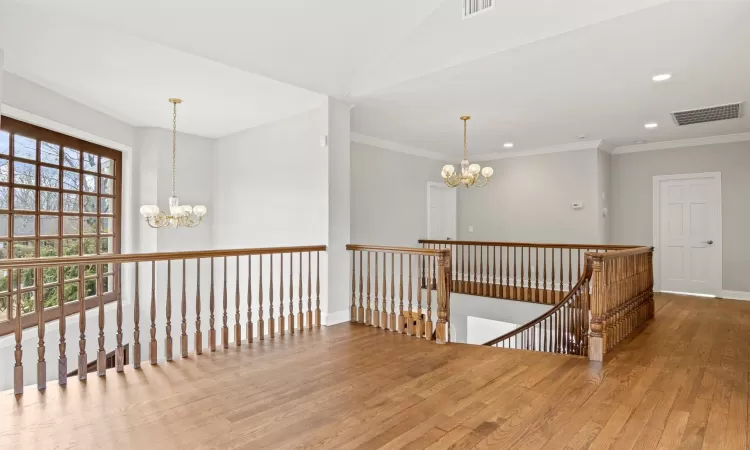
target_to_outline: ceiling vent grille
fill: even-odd
[[[671,113],[675,122],[679,126],[683,126],[687,125],[739,118],[742,113],[742,103],[728,104],[705,108],[681,111]]]
[[[471,18],[472,17],[483,12],[485,12],[493,8],[496,0],[463,0],[463,19]]]

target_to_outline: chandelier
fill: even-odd
[[[203,217],[207,211],[206,207],[202,205],[197,205],[193,207],[189,205],[179,205],[179,200],[175,193],[176,167],[176,128],[177,106],[182,100],[175,98],[170,98],[169,102],[173,104],[173,131],[172,135],[173,139],[172,154],[172,194],[169,200],[169,214],[162,211],[155,205],[144,205],[140,207],[140,212],[144,217],[149,226],[153,228],[161,228],[169,226],[173,228],[184,227],[195,227],[201,223]]]
[[[462,184],[465,188],[473,187],[481,187],[486,185],[494,172],[491,167],[486,167],[482,168],[477,164],[470,164],[468,160],[467,151],[467,121],[472,118],[469,116],[461,116],[460,118],[464,123],[464,157],[460,165],[460,172],[456,172],[453,165],[445,165],[442,170],[441,174],[447,186],[454,188]]]

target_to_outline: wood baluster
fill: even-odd
[[[371,297],[371,278],[370,271],[371,273],[370,264],[370,253],[368,250],[367,255],[367,300],[367,309],[365,310],[365,314],[364,323],[369,326],[373,325],[372,324],[372,320]]]
[[[378,293],[379,284],[378,273],[378,253],[376,252],[374,256],[374,274],[375,272],[374,280],[374,309],[372,317],[372,327],[381,327],[380,319],[381,319],[380,315]],[[368,286],[369,284],[369,269],[368,271]],[[421,278],[420,283],[421,285]]]
[[[85,381],[87,378],[87,370],[88,364],[86,348],[86,337],[85,333],[86,327],[86,313],[87,309],[85,304],[84,295],[84,265],[78,265],[78,285],[79,327],[79,344],[78,367],[78,377],[80,381]]]
[[[252,255],[248,255],[248,271],[247,294],[247,306],[248,310],[247,314],[246,335],[247,343],[249,344],[253,343],[254,335],[254,330],[252,318]]]
[[[58,299],[60,314],[58,321],[58,327],[60,336],[59,341],[58,377],[58,383],[61,387],[67,385],[68,376],[66,351],[67,347],[65,335],[66,333],[66,316],[64,295],[58,287]],[[58,280],[62,280],[63,274],[62,269],[58,267],[55,269],[58,273]],[[9,304],[9,309],[12,307]]]
[[[242,342],[242,328],[240,322],[240,290],[239,283],[240,279],[239,266],[239,256],[236,256],[235,261],[236,274],[235,291],[235,337],[234,335],[235,346],[241,346]]]
[[[171,289],[171,261],[167,259],[167,289],[165,310],[166,314],[166,326],[165,349],[165,357],[167,361],[172,361],[173,351],[171,332],[171,318],[172,312]]]
[[[139,262],[134,262],[135,270],[135,282],[134,305],[134,333],[133,362],[132,364],[135,369],[140,369],[141,365],[141,360],[140,327],[140,311],[139,278]],[[67,364],[65,368],[67,370]]]
[[[124,372],[125,356],[122,340],[123,341],[122,325],[123,319],[122,302],[120,266],[119,265],[113,265],[113,269],[117,267],[115,271],[114,280],[115,285],[113,288],[116,294],[116,322],[117,330],[116,335],[115,366],[116,372]]]
[[[150,363],[153,365],[157,364],[157,352],[156,329],[156,305],[155,282],[156,275],[155,268],[155,261],[151,261],[151,291],[150,314],[150,319],[151,323],[150,328]]]
[[[308,329],[312,331],[314,324],[313,325],[312,307],[312,292],[311,273],[312,269],[311,260],[311,252],[308,252],[308,303],[307,315],[306,317],[308,325]]]
[[[226,349],[229,345],[228,344],[229,333],[228,324],[228,317],[227,313],[228,303],[227,275],[227,267],[228,263],[226,255],[223,259],[223,282],[222,305],[223,309],[222,316],[222,327],[221,332],[222,348]]]
[[[433,257],[432,270],[433,268],[432,275],[432,282],[431,289],[436,289],[437,286],[436,263],[435,259]],[[435,249],[437,245],[433,244],[433,249]]]
[[[471,293],[476,295],[478,293],[477,274],[477,247],[475,244],[473,247],[474,251],[473,266],[473,283],[471,291]],[[434,262],[434,258],[433,256],[433,260]]]
[[[264,340],[265,333],[264,326],[264,318],[263,305],[264,301],[263,292],[263,257],[262,253],[259,257],[259,278],[258,297],[259,301],[258,314],[258,339],[262,341]]]
[[[285,334],[285,329],[284,306],[284,293],[283,286],[284,282],[283,265],[283,253],[279,255],[280,257],[280,269],[279,282],[280,286],[279,293],[279,326],[279,335],[282,336]]]
[[[271,281],[268,285],[269,306],[268,307],[268,337],[272,339],[276,336],[276,329],[274,321],[273,312],[273,253],[269,255],[271,261],[268,265],[270,268],[270,277]]]
[[[517,300],[518,298],[519,300],[517,289],[517,249],[514,245],[513,250],[513,287],[512,289],[513,293],[512,298]]]
[[[196,318],[195,324],[196,328],[194,339],[195,343],[195,351],[196,355],[202,355],[203,345],[201,326],[201,291],[200,282],[201,274],[200,263],[201,261],[199,257],[196,261],[196,300],[195,302]]]
[[[414,320],[412,310],[412,255],[410,254],[408,258],[408,315],[406,318],[407,324],[407,332],[410,336],[414,336]]]
[[[38,390],[46,390],[46,371],[45,348],[45,323],[44,316],[43,273],[43,269],[38,268],[34,270],[35,283],[37,288],[35,295],[35,308],[37,316],[38,348],[37,349],[38,353],[37,372],[37,384]]]
[[[382,265],[383,269],[382,297],[382,305],[381,318],[380,320],[382,329],[389,329],[388,324],[387,301],[387,271],[386,258],[386,254],[384,251],[383,256],[383,261]],[[429,289],[426,284],[425,287]]]
[[[577,250],[578,254],[577,253],[578,261],[578,274],[577,279],[580,279],[581,273],[581,250],[580,248]]]
[[[99,377],[106,376],[106,361],[105,338],[104,330],[105,320],[104,308],[103,289],[103,279],[102,272],[103,268],[101,264],[95,264],[98,280],[97,284],[98,304],[98,323],[99,329],[98,340],[97,363],[97,373]],[[80,276],[85,277],[85,272]]]
[[[303,265],[302,252],[299,252],[299,273],[298,286],[299,284],[298,292],[299,298],[297,323],[298,329],[301,333],[304,329],[304,320],[303,297],[303,277],[302,279],[303,271]]]
[[[427,287],[427,283],[425,271],[424,256],[422,255],[421,257],[423,261],[422,260],[421,285],[422,289]],[[422,243],[422,249],[426,248],[426,244]],[[385,264],[383,267],[384,271],[385,269]]]
[[[8,271],[11,284],[11,292],[16,291],[15,312],[15,318],[16,322],[15,333],[15,348],[14,355],[15,359],[14,372],[14,394],[18,395],[23,394],[24,389],[22,355],[23,357],[22,340],[22,319],[23,313],[22,309],[21,288],[21,270],[17,269],[15,273],[16,277],[14,281],[13,276],[13,268]],[[85,336],[83,347],[85,352]],[[85,327],[85,316],[83,322]],[[85,307],[80,309],[85,311]],[[82,330],[82,335],[85,335]]]
[[[357,317],[357,322],[361,324],[365,322],[363,300],[363,253],[361,250],[359,253],[359,305]]]
[[[553,246],[551,249],[551,291],[552,289],[551,296],[552,296],[551,303],[554,305],[556,305],[558,301],[558,292],[556,288],[555,269],[555,249]],[[561,288],[562,291],[562,280],[560,280]],[[561,254],[563,250],[561,247]]]
[[[293,310],[294,304],[293,268],[293,253],[290,251],[289,258],[289,309],[287,318],[288,322],[288,326],[289,334],[294,334],[295,328],[295,318]]]
[[[527,279],[528,295],[527,299],[529,300],[533,300],[532,293],[532,273],[531,275],[532,268],[531,247],[529,247],[528,250],[528,258]]]
[[[479,245],[479,283],[476,287],[475,292],[480,295],[484,295],[484,291],[485,283],[483,282],[484,268],[483,253],[484,246]],[[475,249],[476,251],[476,246]]]
[[[357,322],[357,308],[356,301],[357,303],[356,288],[356,262],[355,258],[356,254],[356,251],[352,251],[351,272],[351,279],[352,299],[350,315],[350,320],[353,324]]]
[[[485,261],[486,265],[485,270],[485,279],[483,287],[483,295],[487,296],[491,293],[490,276],[490,263],[489,259],[490,255],[490,247],[487,245],[485,255]]]
[[[213,353],[216,349],[216,341],[215,318],[215,297],[214,274],[214,259],[212,256],[210,259],[210,284],[209,307],[209,350]]]
[[[564,284],[564,280],[563,257],[564,249],[561,248],[560,253],[560,258],[559,262],[560,266],[560,292],[559,297],[561,302],[566,295],[566,293],[572,290],[572,284],[570,284],[570,277],[569,280],[569,285],[566,290],[563,285]],[[571,274],[571,267],[569,263],[568,272],[569,278]],[[569,248],[569,256],[572,251]]]
[[[542,299],[542,303],[549,304],[548,290],[547,285],[547,248],[543,246],[543,286]],[[537,277],[538,279],[538,274]]]
[[[416,337],[420,338],[424,337],[424,322],[422,316],[422,290],[421,285],[417,292],[417,308],[416,331]],[[423,269],[422,265],[424,260],[423,256],[420,255],[417,259],[418,267],[418,273]]]
[[[432,312],[432,290],[428,288],[427,293],[427,315],[425,323],[425,339],[432,340],[433,329]],[[428,256],[428,264],[431,257],[433,256]]]
[[[186,279],[186,260],[182,259],[182,283],[181,306],[181,335],[180,339],[181,357],[184,358],[188,358],[188,346],[187,323],[186,317],[187,313]]]
[[[465,265],[465,259],[466,261],[465,252],[465,246],[461,245],[461,274],[460,291],[458,292],[465,293],[466,293],[466,286]],[[424,261],[424,257],[422,257],[423,259]]]
[[[391,252],[391,284],[390,288],[391,298],[390,331],[398,331],[397,319],[395,309],[395,254]]]
[[[403,266],[403,254],[400,254],[400,266],[399,289],[399,314],[397,320],[397,324],[396,331],[400,333],[404,333],[405,321],[404,308],[403,301],[404,297],[403,282],[403,277],[404,273]]]
[[[523,277],[525,272],[524,267],[524,249],[525,248],[521,247],[521,251],[520,272],[521,277],[520,281],[521,287],[521,300],[526,300],[524,281]]]
[[[540,277],[539,272],[539,247],[535,247],[535,259],[534,257],[535,265],[535,288],[533,301],[539,302],[539,281]],[[531,255],[530,258],[531,260]]]
[[[506,299],[511,298],[510,277],[510,246],[505,246],[506,252],[505,264],[506,272],[505,277],[505,281],[503,284],[502,275],[502,262],[501,265],[501,277],[502,297]]]
[[[492,271],[493,275],[492,288],[490,294],[493,297],[498,297],[497,273],[497,267],[496,263],[497,257],[496,253],[497,247],[493,246],[492,248],[493,256],[492,255],[493,261],[493,266]],[[500,249],[501,268],[502,266],[502,249]]]
[[[316,262],[316,309],[315,313],[316,317],[316,327],[319,328],[321,327],[321,321],[320,298],[320,253],[318,250],[316,253],[317,264]]]
[[[569,290],[571,290],[573,286],[572,281],[572,269],[571,271],[572,264],[572,249],[568,249],[568,265],[569,267],[568,274]],[[579,251],[579,261],[580,259],[580,249]],[[562,259],[562,255],[561,253],[561,257]],[[580,280],[580,276],[579,274],[579,278]]]

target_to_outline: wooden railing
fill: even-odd
[[[94,286],[99,299],[96,361],[98,376],[106,376],[107,352],[114,347],[116,371],[124,371],[122,275],[131,263],[133,277],[132,292],[133,316],[132,364],[137,370],[141,364],[141,299],[145,296],[149,300],[148,362],[158,364],[157,313],[165,318],[164,358],[170,362],[174,356],[172,329],[173,298],[179,295],[180,319],[179,356],[187,359],[189,352],[187,310],[194,305],[192,311],[195,320],[193,350],[196,355],[201,355],[205,344],[211,352],[217,349],[217,314],[221,313],[221,346],[228,349],[230,341],[230,321],[227,309],[233,309],[233,339],[235,347],[242,345],[243,324],[245,328],[245,340],[249,345],[257,331],[257,338],[263,340],[267,334],[269,338],[321,326],[320,296],[320,253],[326,251],[326,246],[243,249],[188,252],[81,256],[75,257],[22,259],[8,260],[0,263],[0,271],[7,270],[21,280],[21,271],[32,270],[34,283],[31,287],[13,286],[15,334],[14,392],[23,394],[23,318],[30,313],[37,317],[37,388],[46,389],[47,370],[45,356],[45,326],[47,319],[42,301],[45,287],[44,269],[55,268],[60,275],[64,267],[77,266],[81,275],[86,267],[94,267],[99,275]],[[65,308],[85,302],[86,287],[83,275],[76,281],[78,296],[73,303],[60,302],[57,316],[59,332],[58,384],[66,385],[68,373]],[[79,380],[86,380],[88,367],[86,317],[88,307],[78,308],[79,324],[77,371]],[[210,268],[208,317],[208,338],[204,338],[202,327],[201,265],[207,258]],[[105,313],[103,292],[109,288],[116,296],[116,331],[113,336],[105,336]],[[217,284],[214,267],[216,259],[222,260],[223,275],[220,279],[221,310],[216,312]],[[31,294],[35,300],[34,311],[24,315],[21,306],[21,296]],[[173,289],[173,265],[179,271],[180,287]],[[194,302],[188,302],[188,279],[194,286]],[[233,293],[228,286],[228,269],[235,277]],[[109,266],[114,278],[106,288],[103,274],[110,272]],[[159,280],[160,292],[157,302],[157,275],[166,272],[165,278]],[[234,307],[227,308],[233,295]],[[246,322],[242,323],[242,314],[246,314]],[[241,261],[246,267],[240,272]],[[285,317],[285,302],[289,308]],[[278,306],[278,318],[273,310]],[[140,272],[145,264],[146,274]],[[142,290],[150,291],[143,296]]]
[[[653,278],[653,247],[641,247],[628,250],[624,250],[603,255],[592,255],[593,264],[591,314],[592,314],[589,356],[591,360],[602,361],[606,353],[627,337],[641,328],[646,322],[654,317]]]
[[[628,336],[638,331],[654,315],[652,254],[654,248],[639,247],[630,249],[610,251],[606,253],[587,253],[583,273],[574,287],[556,306],[541,316],[515,330],[484,344],[492,346],[587,356],[594,361],[603,361],[605,354]]]
[[[347,250],[351,251],[352,263],[351,286],[352,292],[351,321],[429,340],[433,338],[433,323],[435,340],[439,345],[450,341],[449,323],[450,311],[450,288],[451,258],[449,249],[430,249],[353,245],[347,245]],[[432,289],[428,289],[424,292],[426,304],[423,310],[420,276],[423,266],[434,267],[433,285],[437,291],[436,300],[436,322],[433,321]],[[404,293],[405,279],[406,281],[406,307]],[[416,306],[414,302],[414,290],[416,290]],[[396,296],[398,296],[398,311],[396,305]],[[398,289],[396,284],[398,278]]]
[[[554,307],[541,316],[511,332],[485,343],[484,345],[506,348],[521,349],[564,354],[587,355],[590,314],[589,304],[590,298],[590,282],[593,270],[591,257],[586,259],[583,273],[571,291]]]
[[[466,294],[555,305],[562,301],[582,275],[587,252],[602,253],[635,248],[634,246],[574,244],[559,244],[437,240],[418,240],[424,249],[450,249],[452,257],[451,290],[455,293]],[[434,286],[436,270],[434,266],[423,265],[421,277],[423,287],[427,287],[428,282]]]

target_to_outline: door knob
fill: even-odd
[[[707,240],[709,241],[704,241],[701,243],[705,243],[709,245],[711,245],[715,242],[712,240]]]

